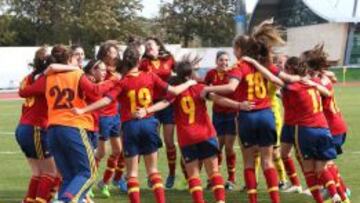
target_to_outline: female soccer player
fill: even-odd
[[[38,79],[44,77],[42,74],[49,64],[47,62],[47,49],[44,46],[36,51],[34,62],[34,70],[32,73],[25,77],[21,84],[19,91],[19,95],[26,99],[22,107],[22,112],[20,120],[15,133],[17,142],[22,150],[26,157],[32,172],[32,176],[29,183],[27,194],[23,201],[25,203],[36,202],[45,202],[50,201],[51,197],[50,193],[55,183],[57,173],[55,163],[51,154],[49,151],[48,142],[48,137],[46,134],[46,129],[48,121],[46,100],[43,94],[34,96],[25,89]]]
[[[345,142],[347,127],[340,110],[336,103],[334,96],[334,90],[331,79],[328,75],[327,70],[329,68],[329,64],[327,58],[328,55],[324,52],[324,45],[317,45],[312,49],[303,53],[301,57],[308,68],[311,76],[320,84],[325,87],[330,93],[329,97],[328,95],[322,96],[323,111],[328,123],[338,155],[342,154],[342,146]],[[349,201],[346,194],[347,188],[344,183],[341,177],[338,169],[334,161],[329,162],[327,167],[332,173],[336,183],[338,193],[341,197],[342,201]]]
[[[101,93],[101,89],[88,80],[80,69],[76,68],[72,71],[57,73],[40,78],[31,86],[31,93],[40,95],[45,93],[48,107],[48,125],[49,147],[54,156],[56,164],[61,174],[63,181],[58,196],[59,202],[77,202],[83,199],[86,192],[95,180],[95,176],[96,168],[91,140],[95,137],[93,133],[94,127],[94,122],[91,114],[86,114],[79,116],[75,115],[71,112],[71,108],[76,107],[82,107],[86,105],[84,98],[91,98],[95,97]],[[56,45],[51,52],[51,60],[56,63],[67,64],[73,63],[70,56],[70,53],[67,48],[61,45]]]
[[[170,52],[166,50],[162,42],[158,38],[152,37],[146,38],[145,47],[145,53],[142,60],[139,68],[143,71],[147,71],[152,72],[158,75],[163,81],[168,82],[174,68],[175,61],[173,57]],[[163,128],[163,133],[166,151],[169,170],[169,173],[165,183],[166,188],[172,188],[175,181],[176,159],[177,154],[176,149],[174,142],[174,124],[173,109],[170,105],[169,107],[161,111],[156,113],[155,116],[159,121]],[[154,95],[154,101],[158,101],[164,98],[164,94],[162,93]]]
[[[203,195],[200,176],[200,161],[204,164],[209,179],[210,179],[216,202],[221,203],[225,202],[225,194],[223,178],[219,172],[219,168],[217,156],[219,152],[219,145],[215,135],[216,133],[214,128],[207,113],[206,101],[201,94],[206,86],[203,84],[198,84],[191,87],[177,96],[169,95],[167,99],[159,102],[150,107],[139,110],[137,114],[141,117],[168,107],[172,102],[175,112],[175,121],[177,129],[178,141],[185,164],[186,171],[189,177],[188,182],[190,192],[194,203],[204,203]],[[194,63],[184,59],[182,62],[177,63],[175,68],[176,72],[175,84],[184,83],[192,79],[194,74],[193,70]],[[242,104],[210,93],[209,98],[216,102],[239,110],[241,108],[252,108],[246,103]]]
[[[227,168],[228,172],[228,180],[225,185],[225,188],[229,190],[233,190],[235,183],[235,173],[236,155],[234,151],[234,145],[236,138],[236,119],[238,110],[221,106],[217,104],[213,104],[213,110],[212,121],[216,131],[219,143],[220,148],[219,159],[219,165],[221,165],[222,155],[222,150],[225,145],[225,151]],[[207,85],[220,85],[227,84],[229,80],[228,76],[229,66],[229,54],[223,51],[219,51],[216,56],[216,61],[217,67],[209,71],[206,75],[204,80]],[[231,98],[231,95],[224,95],[226,96]]]
[[[112,101],[111,104],[99,110],[100,112],[99,124],[100,130],[100,134],[98,146],[95,156],[98,164],[106,153],[106,142],[110,139],[111,150],[111,154],[107,160],[107,164],[101,181],[99,181],[97,185],[100,190],[102,195],[107,198],[111,196],[109,189],[109,184],[112,178],[115,177],[118,182],[114,182],[115,185],[119,186],[121,191],[126,191],[125,180],[121,177],[125,166],[121,147],[120,132],[120,118],[118,108],[121,108],[116,101]],[[112,41],[108,41],[101,45],[97,55],[97,60],[101,60],[106,66],[107,70],[107,74],[105,80],[112,80],[121,77],[116,71],[116,67],[120,61],[119,50],[116,43]],[[114,177],[115,172],[116,174]]]
[[[84,66],[85,53],[83,48],[79,45],[72,45],[70,48],[72,52],[72,54],[75,59],[79,65],[80,68],[83,68]]]
[[[133,118],[133,114],[137,111],[138,108],[147,107],[152,104],[155,93],[165,92],[167,91],[174,94],[179,94],[195,83],[194,81],[190,81],[175,87],[169,85],[163,81],[154,73],[144,72],[139,70],[140,53],[137,46],[129,46],[125,51],[123,55],[122,72],[124,75],[123,79],[117,83],[113,90],[108,93],[106,97],[82,109],[74,109],[74,112],[80,115],[93,110],[100,108],[109,104],[113,101],[118,101],[121,106],[121,117],[123,124],[122,128],[124,135],[123,139],[124,153],[126,161],[128,194],[131,202],[136,203],[140,202],[140,195],[138,177],[138,164],[139,156],[143,154],[147,173],[149,179],[157,202],[161,203],[165,202],[165,198],[162,180],[157,168],[157,152],[159,147],[161,147],[161,141],[157,132],[158,122],[151,114],[143,119],[137,119]]]

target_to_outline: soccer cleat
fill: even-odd
[[[148,188],[152,188],[152,184],[149,178],[147,180],[147,184]]]
[[[351,190],[348,188],[346,188],[346,194],[349,199],[351,196]]]
[[[117,186],[121,192],[127,193],[128,190],[127,186],[127,182],[125,178],[123,176],[119,181],[117,185]]]
[[[304,190],[303,189],[302,194],[304,194],[308,196],[312,196],[312,195],[309,189],[308,188]]]
[[[229,191],[231,191],[235,189],[235,183],[234,183],[230,181],[226,181],[225,185],[225,189]]]
[[[109,186],[103,183],[103,181],[99,181],[97,185],[101,193],[104,198],[109,198],[111,195],[109,190]]]
[[[242,185],[241,187],[240,185],[240,192],[246,192],[247,190],[246,185]]]
[[[166,182],[165,186],[168,190],[169,189],[173,188],[175,181],[175,176],[173,176],[169,175],[166,180]]]
[[[291,187],[292,186],[289,182],[285,181],[287,182],[280,182],[279,185],[279,190],[282,191],[283,191]]]
[[[302,193],[303,191],[302,192],[302,187],[300,186],[291,186],[286,189],[282,190],[282,192],[287,193]],[[305,194],[305,191],[304,192]]]
[[[337,194],[335,195],[330,199],[334,202],[332,203],[342,203],[341,197]]]

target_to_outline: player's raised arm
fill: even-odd
[[[190,87],[198,83],[194,80],[189,80],[179,85],[175,86],[173,86],[169,85],[168,88],[168,92],[169,92],[175,95],[178,95],[189,88]]]
[[[252,64],[255,68],[259,71],[270,81],[275,84],[279,86],[284,86],[284,82],[265,67],[259,63],[259,62],[252,58],[245,56],[242,59],[242,60]]]
[[[44,72],[45,75],[48,75],[61,72],[64,72],[78,70],[81,68],[78,66],[66,64],[62,64],[54,63],[52,64],[50,64]]]
[[[236,78],[230,78],[229,81],[229,83],[224,85],[210,86],[205,87],[204,90],[204,91],[209,92],[211,92],[223,94],[228,94],[234,92],[238,86],[240,82],[240,80]]]

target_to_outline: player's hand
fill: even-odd
[[[255,104],[254,102],[244,101],[245,102],[240,102],[239,105],[239,110],[248,111],[253,110],[255,108]]]
[[[256,60],[252,58],[247,56],[244,56],[240,59],[242,60],[249,63],[253,64],[257,62]]]
[[[72,113],[74,113],[76,115],[80,115],[84,114],[84,113],[83,109],[79,108],[75,108],[77,107],[71,109]]]
[[[138,108],[137,111],[132,114],[133,118],[138,119],[140,119],[144,118],[147,114],[147,112],[145,108]]]
[[[206,97],[208,93],[205,89],[203,89],[200,94],[201,99],[202,98],[206,98]]]
[[[195,80],[191,80],[193,79],[189,80],[188,79],[187,84],[190,86],[192,86],[197,84],[197,81]]]
[[[302,83],[308,86],[314,87],[318,84],[313,81],[307,78],[302,78],[301,80],[301,84]]]

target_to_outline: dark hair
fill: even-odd
[[[54,46],[51,51],[51,58],[50,60],[54,63],[56,63],[67,64],[71,55],[71,51],[65,46],[61,44]]]
[[[324,44],[317,44],[313,49],[309,50],[306,51],[302,53],[302,64],[303,62],[308,68],[316,71],[320,71],[326,69],[328,69],[330,66],[330,62],[326,59],[328,58],[328,54],[324,51]]]
[[[189,55],[185,55],[182,60],[176,63],[175,66],[174,70],[176,74],[176,78],[174,83],[180,84],[181,83],[186,82],[191,75],[192,75],[194,70],[194,66],[201,61],[201,58],[199,56],[191,57],[190,53]]]
[[[49,56],[47,54],[47,48],[46,46],[42,46],[44,47],[40,47],[35,53],[35,55],[34,57],[32,67],[33,65],[34,70],[32,74],[33,78],[34,77],[38,74],[42,73],[50,64],[48,58],[49,60]]]
[[[164,45],[159,38],[155,37],[148,37],[144,40],[147,41],[151,40],[155,41],[155,42],[159,47],[159,57],[163,58],[172,57],[172,54],[166,49]],[[143,58],[147,58],[151,59],[153,57],[148,55],[147,54],[145,51],[145,55],[144,53]]]
[[[83,47],[82,46],[78,44],[75,44],[70,47],[71,51],[74,51],[79,48],[83,49]]]
[[[301,63],[299,58],[297,57],[289,57],[285,64],[285,69],[288,69],[292,71],[295,75],[304,76],[305,76],[307,72],[307,68]]]
[[[115,48],[118,52],[119,49],[117,45],[117,42],[113,40],[109,40],[107,41],[102,44],[101,45],[98,51],[96,58],[97,60],[101,60],[104,61],[104,60],[107,56],[109,51],[111,48]],[[120,59],[120,55],[118,55],[119,60]]]
[[[140,54],[137,47],[133,46],[128,46],[124,52],[123,55],[123,59],[120,66],[120,72],[121,74],[125,74],[130,70],[138,65],[139,63],[140,58]]]
[[[270,65],[272,61],[271,56],[271,47],[277,45],[281,45],[285,43],[281,36],[282,36],[282,32],[280,27],[274,25],[273,20],[265,20],[256,27],[254,29],[249,36],[245,35],[241,35],[234,38],[233,44],[234,48],[240,48],[243,56],[248,56],[258,61],[266,67]]]
[[[216,60],[218,60],[222,55],[226,55],[229,56],[228,52],[224,51],[218,51],[216,55]]]
[[[97,62],[98,61],[94,59],[90,59],[89,61],[83,69],[86,74],[89,74],[91,70]]]

